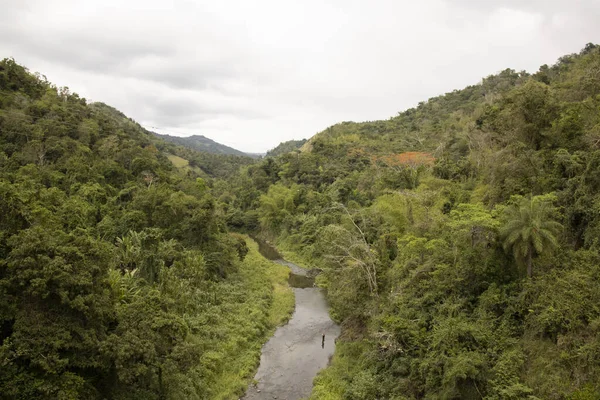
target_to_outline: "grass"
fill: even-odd
[[[189,165],[189,161],[185,159],[175,155],[169,154],[167,156],[174,166],[178,168],[184,168],[188,166]]]
[[[277,249],[284,259],[306,269],[310,269],[317,268],[313,261],[308,258],[303,256],[300,252],[294,249],[294,245],[285,240],[284,240],[277,243]]]
[[[199,167],[195,166],[194,167],[190,166],[188,160],[172,154],[168,154],[167,157],[171,162],[180,172],[184,174],[188,172],[188,171],[192,171],[200,175],[205,175],[203,171]]]
[[[246,236],[245,238],[249,251],[239,269],[237,285],[243,285],[245,290],[238,303],[229,308],[219,322],[227,326],[222,329],[224,340],[219,343],[219,356],[217,372],[210,382],[210,398],[222,400],[238,399],[252,381],[259,364],[262,346],[272,335],[277,327],[287,322],[293,313],[295,302],[294,293],[287,283],[289,270],[285,267],[268,260],[261,256],[258,251],[258,244]]]
[[[340,400],[344,399],[348,387],[353,377],[360,373],[363,368],[360,361],[361,357],[368,345],[360,341],[354,342],[339,340],[336,345],[336,349],[330,365],[326,368],[320,371],[314,381],[314,385],[310,400]]]

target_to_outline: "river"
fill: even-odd
[[[250,385],[245,396],[244,400],[273,399],[298,400],[306,398],[311,394],[313,380],[318,372],[327,365],[335,349],[335,339],[340,335],[340,328],[329,317],[328,306],[322,289],[313,286],[313,279],[307,276],[307,271],[292,263],[277,258],[275,261],[290,268],[290,285],[294,287],[295,297],[295,312],[287,324],[278,328],[272,338],[263,346],[259,368],[254,378],[255,384]],[[274,249],[260,252],[271,259],[279,256]],[[266,243],[259,243],[261,250],[265,249]]]

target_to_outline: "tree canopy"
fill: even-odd
[[[471,86],[429,99],[384,121],[343,122],[325,129],[298,148],[297,143],[281,146],[281,152],[258,160],[229,156],[209,156],[159,140],[117,110],[100,103],[90,104],[66,88],[58,88],[9,59],[0,62],[0,392],[7,398],[108,398],[121,399],[238,398],[256,365],[262,339],[284,315],[272,316],[285,274],[260,259],[252,242],[240,232],[271,238],[288,255],[321,272],[316,281],[326,290],[332,315],[343,327],[331,365],[316,378],[313,399],[595,399],[600,397],[600,143],[600,47],[590,43],[579,53],[566,56],[532,74],[506,69]]]
[[[598,331],[600,288],[598,281],[600,218],[598,212],[600,135],[600,48],[592,43],[579,53],[566,56],[532,74],[508,69],[483,79],[480,83],[430,99],[385,121],[343,122],[330,127],[308,140],[299,151],[269,157],[241,170],[239,177],[217,187],[218,196],[234,219],[227,220],[231,227],[250,229],[270,236],[279,246],[304,263],[323,270],[317,281],[326,289],[333,317],[344,327],[331,366],[316,378],[313,399],[450,399],[598,398],[600,394]]]
[[[189,161],[196,161],[197,170],[178,169],[168,157],[180,149],[162,142],[114,108],[100,103],[90,104],[66,88],[58,88],[9,59],[0,61],[0,398],[13,399],[172,399],[238,398],[248,384],[262,344],[271,329],[290,313],[289,291],[281,290],[278,299],[287,305],[274,307],[274,286],[285,284],[285,272],[261,260],[249,239],[229,233],[211,187],[215,177],[233,173],[240,165],[234,156],[207,156],[189,152]],[[209,165],[224,165],[224,171],[213,171]],[[273,314],[278,309],[287,315]]]

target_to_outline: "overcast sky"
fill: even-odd
[[[41,73],[58,86],[67,86],[84,97],[112,105],[151,130],[182,136],[200,134],[243,151],[263,152],[286,140],[307,138],[337,122],[386,119],[433,96],[479,82],[481,78],[507,68],[535,72],[541,64],[551,64],[564,54],[579,52],[587,42],[600,43],[600,0],[218,0],[208,1],[194,0],[0,0],[0,58],[13,57],[32,71]]]

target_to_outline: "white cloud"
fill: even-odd
[[[489,0],[426,0],[415,2],[388,0],[294,0],[156,1],[0,0],[0,57],[12,57],[29,68],[47,75],[58,86],[66,85],[83,96],[113,105],[144,125],[162,128],[163,132],[204,135],[222,143],[247,151],[264,151],[285,140],[308,137],[339,121],[385,119],[425,99],[478,81],[483,77],[507,68],[534,70],[541,64],[553,63],[559,56],[580,50],[587,42],[598,40],[600,11],[596,0]]]

